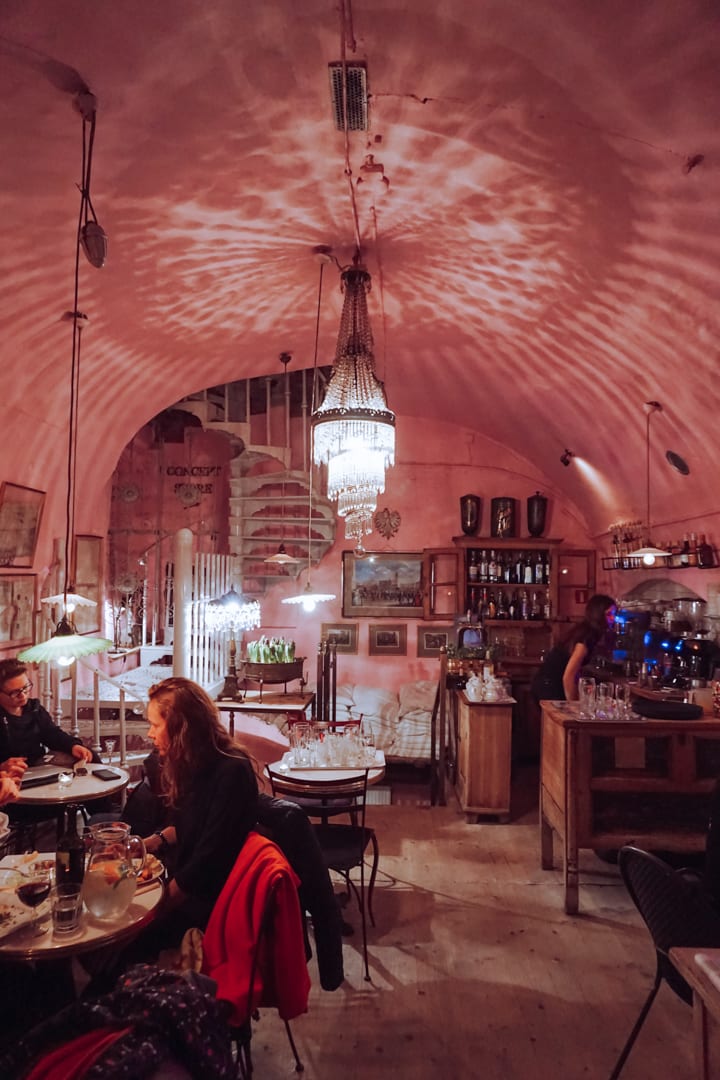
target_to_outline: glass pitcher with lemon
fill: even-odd
[[[144,866],[146,855],[144,842],[139,836],[131,835],[129,827],[123,823],[114,822],[104,826],[93,827],[89,859],[83,884],[83,900],[90,913],[97,919],[112,920],[124,914],[132,901],[136,888],[138,875]]]

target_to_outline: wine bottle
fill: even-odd
[[[700,534],[699,538],[697,556],[698,554],[698,566],[703,568],[712,567],[714,564],[714,559],[713,548],[706,540],[705,534]]]
[[[488,581],[488,564],[487,551],[483,548],[480,552],[478,576],[479,580],[483,582]]]
[[[680,554],[680,565],[685,567],[690,565],[690,548],[689,537],[687,533],[685,533],[682,548]]]
[[[66,815],[66,824],[63,832],[57,842],[56,855],[56,884],[70,883],[82,884],[85,870],[85,843],[78,834],[76,820],[77,812],[75,807],[69,806]]]
[[[494,583],[497,579],[497,564],[495,556],[495,550],[490,550],[490,559],[488,565],[488,580]]]
[[[475,550],[471,550],[469,556],[468,577],[471,582],[476,582],[478,579],[479,570],[477,562],[477,554]]]

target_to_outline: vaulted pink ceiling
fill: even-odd
[[[147,419],[191,390],[278,369],[278,353],[289,349],[299,366],[312,364],[319,268],[312,247],[328,244],[341,264],[351,261],[358,233],[374,286],[370,300],[379,369],[399,417],[438,415],[481,432],[531,459],[582,508],[591,531],[644,511],[644,401],[657,398],[665,408],[653,420],[653,518],[662,523],[717,512],[718,334],[720,279],[720,20],[714,0],[559,0],[340,0],[187,0],[104,3],[88,0],[5,0],[0,11],[0,209],[2,214],[0,344],[3,377],[2,478],[62,493],[71,327],[60,318],[71,306],[82,123],[72,106],[74,92],[85,83],[99,99],[92,192],[96,212],[111,241],[108,263],[100,272],[82,263],[79,306],[91,319],[83,338],[79,454],[85,503],[99,502],[123,446]],[[368,62],[371,131],[349,135],[348,146],[331,121],[327,64],[346,57]],[[340,306],[337,269],[326,267],[319,360],[332,357]],[[687,458],[692,474],[684,479],[664,462],[668,447]],[[558,458],[568,446],[590,466],[563,468]],[[368,153],[384,172],[362,170]]]

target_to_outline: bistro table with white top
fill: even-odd
[[[73,781],[69,785],[60,784],[57,778],[60,772],[71,772],[69,765],[66,770],[60,766],[52,765],[36,767],[27,770],[23,779],[49,777],[48,782],[28,787],[21,784],[19,797],[12,805],[23,807],[57,807],[58,835],[63,831],[66,810],[79,807],[87,803],[102,799],[124,790],[129,781],[129,772],[113,765],[110,769],[106,766],[91,763],[81,767],[86,769],[86,775],[79,775],[76,768]],[[95,775],[99,771],[108,771],[117,775],[112,779],[104,780]]]
[[[108,767],[91,763],[85,766],[88,774],[79,776],[76,770],[72,783],[65,785],[60,784],[57,779],[51,779],[46,783],[30,787],[21,786],[19,797],[13,805],[24,806],[43,806],[56,805],[61,807],[86,803],[113,795],[125,788],[129,781],[129,775],[127,771],[116,766]],[[63,771],[71,771],[69,766],[66,770],[55,765],[26,770],[25,778],[35,777],[39,779],[44,775],[52,777]],[[117,774],[115,778],[103,780],[95,775],[98,771],[107,771]]]
[[[0,961],[49,961],[73,956],[131,940],[149,923],[154,919],[157,908],[164,895],[164,886],[161,880],[154,880],[138,887],[128,908],[123,914],[108,920],[98,920],[84,908],[77,933],[56,936],[50,926],[46,933],[35,936],[30,922],[0,940]],[[16,856],[10,856],[0,860],[0,869],[19,869]],[[48,900],[37,909],[40,917],[50,918]],[[54,859],[54,855],[41,853],[37,859]]]
[[[338,767],[294,767],[288,760],[290,754],[286,754],[283,758],[267,766],[268,770],[281,775],[299,784],[304,780],[310,783],[321,781],[327,781],[336,782],[362,775],[366,770],[367,766],[357,765]],[[385,757],[383,751],[375,750],[375,764],[367,769],[368,774],[367,781],[369,786],[377,783],[385,776]]]

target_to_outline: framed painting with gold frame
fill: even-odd
[[[344,617],[419,618],[423,613],[423,553],[368,552],[360,557],[346,550],[343,554],[343,602],[342,613]]]

